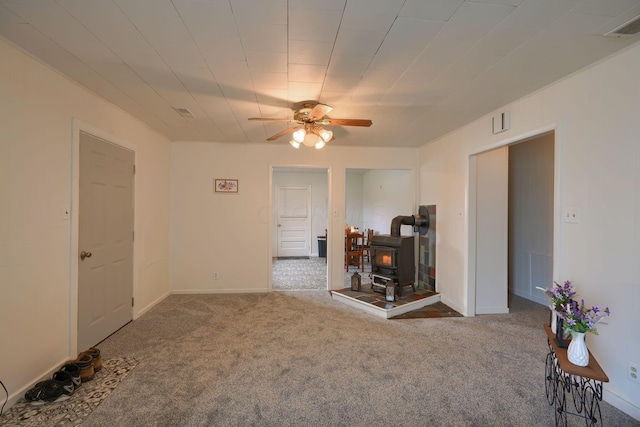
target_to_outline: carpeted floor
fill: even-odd
[[[452,426],[545,427],[553,425],[554,415],[545,395],[545,364],[548,348],[543,324],[550,320],[547,307],[520,298],[510,297],[510,314],[465,317],[422,318],[392,321],[371,316],[332,299],[327,291],[283,292],[255,294],[173,295],[99,344],[104,360],[123,359],[140,362],[117,387],[108,390],[82,423],[82,427],[149,426],[316,426],[320,427],[385,426]],[[16,425],[77,425],[82,419],[68,413],[78,402],[74,398],[48,407],[53,411],[46,417],[23,412]],[[622,427],[637,427],[640,423],[604,402],[600,403],[603,425]],[[585,425],[583,419],[569,417],[569,426]]]
[[[39,406],[35,406],[23,400],[17,403],[8,411],[0,417],[0,425],[5,426],[39,427],[48,426],[79,426],[111,393],[138,363],[137,359],[124,357],[112,359],[103,360],[102,368],[95,376],[93,380],[83,383],[68,400]]]
[[[141,360],[136,368],[85,421],[82,427],[149,426],[424,426],[548,426],[553,424],[553,410],[545,397],[545,360],[548,350],[543,324],[550,320],[546,307],[517,298],[510,301],[510,314],[458,318],[429,318],[389,321],[355,310],[331,298],[326,291],[223,295],[172,295],[100,344],[104,358],[131,357]],[[637,427],[638,422],[604,402],[601,406],[604,426]]]

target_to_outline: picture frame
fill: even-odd
[[[238,193],[239,188],[239,184],[238,179],[214,179],[214,193]]]

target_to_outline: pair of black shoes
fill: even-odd
[[[60,370],[55,372],[51,379],[39,382],[31,389],[25,393],[25,399],[30,403],[34,405],[42,405],[47,403],[60,402],[69,399],[73,394],[81,385],[80,369],[75,365],[70,362],[62,366]]]
[[[56,402],[60,402],[69,399],[78,388],[85,382],[93,379],[95,375],[102,367],[100,350],[96,348],[90,348],[84,352],[80,353],[77,359],[66,362],[59,370],[54,373],[51,379],[39,382],[31,389],[25,393],[25,400],[34,405],[41,405]]]

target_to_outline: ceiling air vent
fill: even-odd
[[[605,36],[620,37],[630,37],[634,36],[640,32],[640,15],[639,15],[611,31],[605,34]]]
[[[186,118],[192,118],[194,117],[192,113],[187,109],[186,108],[182,108],[174,107],[174,110],[183,117]]]

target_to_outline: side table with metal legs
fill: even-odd
[[[577,366],[568,361],[566,349],[559,347],[555,340],[555,335],[548,324],[544,326],[548,339],[549,352],[546,357],[545,372],[545,387],[548,403],[554,407],[555,419],[555,426],[567,426],[567,415],[575,416],[585,419],[585,426],[603,426],[600,408],[600,402],[602,401],[603,389],[602,383],[610,381],[607,376],[591,353],[589,353],[589,365],[584,367]],[[572,399],[573,405],[571,409],[568,404],[568,399]]]

